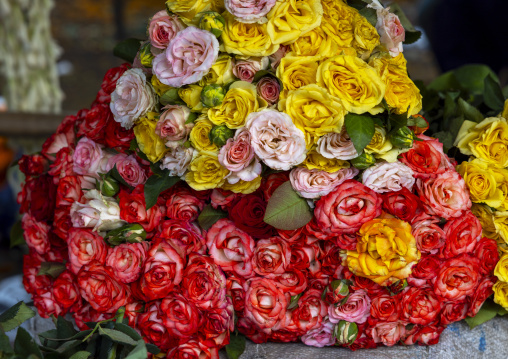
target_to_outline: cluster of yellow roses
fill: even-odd
[[[503,113],[496,117],[487,118],[478,124],[470,121],[465,121],[459,132],[455,143],[462,153],[472,156],[469,162],[464,162],[457,167],[457,171],[462,175],[469,189],[473,203],[472,211],[481,223],[484,236],[497,241],[501,258],[496,267],[494,273],[499,281],[493,286],[495,302],[508,309],[508,119],[508,99],[505,104]]]

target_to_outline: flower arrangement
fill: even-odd
[[[220,348],[241,336],[231,334],[235,329],[255,342],[298,341],[318,347],[336,345],[353,349],[400,344],[435,344],[446,325],[476,314],[492,290],[497,251],[494,240],[483,238],[481,224],[472,213],[467,186],[438,140],[422,134],[429,124],[418,114],[422,105],[420,92],[408,76],[401,42],[418,36],[404,18],[373,2],[301,0],[209,2],[211,1],[166,1],[167,10],[156,13],[150,21],[148,42],[127,41],[115,51],[134,62],[109,70],[92,107],[65,118],[53,136],[46,141],[40,154],[22,157],[20,167],[27,179],[20,194],[23,233],[30,250],[24,261],[24,284],[42,316],[72,313],[78,326],[110,319],[123,306],[130,325],[170,357],[190,355],[215,359]],[[487,253],[493,260],[480,261]]]

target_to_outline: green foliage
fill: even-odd
[[[141,40],[132,38],[129,38],[119,43],[114,47],[113,54],[118,57],[132,64],[141,46]]]
[[[160,102],[163,106],[170,105],[181,105],[185,104],[183,100],[182,101],[178,93],[178,89],[176,88],[171,88],[163,94],[160,98]]]
[[[227,355],[229,359],[238,359],[243,352],[245,351],[246,341],[245,337],[241,334],[240,334],[236,332],[230,335],[230,342],[227,346],[226,344],[226,349]]]
[[[145,184],[144,189],[144,193],[146,205],[147,210],[154,206],[157,202],[158,196],[164,191],[170,188],[179,181],[180,181],[180,177],[170,176],[170,175],[168,170],[162,170],[155,164],[152,168],[153,175],[149,177]]]
[[[17,221],[12,227],[10,233],[10,248],[12,248],[16,246],[22,245],[26,243],[23,236],[23,231],[21,221]]]
[[[361,154],[366,146],[370,143],[375,132],[374,122],[373,118],[367,115],[359,115],[350,113],[345,116],[345,122],[346,130],[358,154]]]
[[[215,209],[209,204],[204,207],[203,211],[199,214],[198,218],[198,222],[201,228],[207,230],[220,219],[229,217],[227,213],[219,209]]]
[[[499,305],[495,303],[490,299],[486,300],[478,312],[475,317],[467,317],[465,320],[468,325],[472,329],[492,319],[497,315],[504,315],[507,313],[505,309]]]
[[[66,267],[65,264],[57,262],[43,262],[37,275],[48,275],[52,277],[52,278],[56,278],[64,271]]]
[[[7,310],[0,315],[0,328],[3,332],[7,332],[14,329],[20,325],[27,320],[35,316],[35,312],[27,306],[24,302],[20,301],[12,307]]]

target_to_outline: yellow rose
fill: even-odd
[[[498,189],[502,192],[502,202],[499,207],[496,207],[496,209],[506,211],[508,210],[508,169],[500,168],[490,168],[491,171],[495,173],[496,176]]]
[[[269,56],[278,50],[279,46],[278,44],[273,44],[267,32],[267,24],[251,23],[242,23],[235,20],[233,15],[227,12],[222,14],[226,22],[226,25],[222,34],[221,37],[225,51],[229,53],[240,55],[261,57],[264,56]]]
[[[307,85],[316,83],[316,78],[318,67],[318,62],[319,58],[314,56],[296,56],[290,53],[281,59],[276,74],[283,84],[284,90],[281,94],[281,98],[284,98],[289,90],[294,90]]]
[[[380,38],[377,31],[375,27],[370,24],[366,18],[358,13],[356,13],[354,17],[354,40],[352,45],[358,53],[359,56],[364,60],[368,58],[375,47],[379,45],[379,40]]]
[[[321,27],[314,29],[299,37],[295,42],[290,45],[290,51],[299,56],[317,56],[321,58],[328,58],[339,54],[338,50],[338,46],[336,42],[332,40],[332,38],[325,33]]]
[[[181,88],[178,90],[178,94],[180,97],[193,112],[199,112],[205,109],[204,105],[201,103],[200,94],[201,96],[202,87],[197,85],[192,84]]]
[[[190,132],[189,139],[193,147],[199,151],[208,152],[218,152],[219,150],[217,146],[210,141],[209,136],[210,131],[213,127],[213,122],[209,121],[206,115],[202,115],[195,121],[194,126]]]
[[[315,148],[312,148],[307,154],[307,156],[300,166],[305,167],[310,170],[315,169],[322,170],[327,172],[332,173],[344,168],[349,168],[351,164],[347,161],[333,158],[331,159],[326,158],[317,152]]]
[[[209,109],[208,114],[209,120],[216,125],[220,125],[225,124],[228,128],[237,129],[244,126],[246,118],[250,113],[258,111],[260,107],[257,97],[256,86],[250,83],[243,81],[237,81],[231,85],[222,102],[219,106]]]
[[[279,44],[288,45],[292,43],[302,35],[312,30],[320,25],[323,13],[323,8],[320,0],[278,0],[275,5],[267,15],[268,22],[267,25],[267,31],[273,44]]]
[[[357,251],[347,251],[346,263],[351,271],[356,275],[368,278],[381,285],[388,285],[399,280],[406,278],[411,274],[412,266],[419,261],[421,254],[417,249],[416,242],[411,233],[411,225],[404,221],[397,219],[386,218],[388,219],[374,219],[362,225],[358,233]]]
[[[475,159],[469,162],[464,162],[457,166],[457,170],[464,179],[469,190],[472,202],[484,203],[491,207],[497,208],[500,207],[503,201],[504,197],[502,190],[497,185],[504,180],[503,176],[497,171],[493,171],[487,163],[481,160]]]
[[[312,147],[322,135],[331,132],[335,132],[340,133],[343,125],[346,112],[340,100],[329,95],[328,91],[319,86],[312,84],[300,88],[296,90],[289,91],[287,98],[279,102],[279,110],[288,114],[298,128],[304,132],[306,141],[307,148]]]
[[[227,190],[231,191],[235,193],[249,194],[254,192],[259,188],[261,184],[262,178],[260,175],[259,177],[257,177],[253,180],[248,182],[241,180],[235,184],[231,184],[227,181],[225,181],[221,188],[225,190]]]
[[[192,160],[189,166],[189,170],[185,176],[186,181],[190,187],[196,190],[205,190],[220,187],[224,182],[226,176],[230,173],[227,169],[221,166],[216,155],[212,153],[208,153],[202,152]]]
[[[477,124],[471,123],[471,121],[465,121],[459,132],[455,144],[465,155],[473,155],[486,161],[493,166],[500,168],[508,167],[508,123],[505,118],[495,117],[490,117]]]
[[[208,11],[211,9],[211,0],[167,0],[166,3],[167,12],[176,13],[179,17],[184,23],[188,24],[194,21],[199,21],[199,17],[196,17],[197,14],[201,12]]]
[[[168,149],[165,145],[165,141],[160,138],[155,132],[155,130],[159,116],[159,114],[155,112],[149,112],[143,117],[139,119],[133,129],[139,148],[147,157],[152,163],[156,163],[164,156]]]
[[[475,203],[473,203],[471,209],[472,213],[477,217],[481,224],[483,232],[482,233],[483,236],[497,241],[500,237],[496,231],[496,228],[494,224],[494,220],[493,211],[488,206]]]
[[[323,12],[323,17],[321,27],[326,34],[331,37],[333,41],[337,44],[339,48],[346,48],[352,46],[354,38],[354,22],[355,16],[358,12],[357,10],[347,5],[341,0],[322,0]]]
[[[161,83],[158,78],[154,75],[153,75],[151,79],[151,83],[154,89],[158,96],[161,96],[166,92],[171,89],[172,89],[172,87]]]
[[[503,254],[505,255],[501,256],[494,270],[494,274],[499,280],[500,281],[504,282],[508,282],[508,254]]]
[[[209,72],[199,81],[199,85],[204,87],[205,85],[212,84],[217,84],[221,85],[231,83],[235,78],[233,74],[233,59],[228,54],[224,54],[220,54],[216,62],[212,66]]]
[[[222,14],[226,9],[225,10],[224,0],[211,0],[211,11],[218,12],[216,13]]]
[[[346,109],[351,112],[361,114],[367,112],[372,112],[377,113],[382,112],[376,107],[380,104],[384,96],[386,86],[375,70],[362,60],[356,57],[344,55],[340,55],[327,60],[319,65],[317,72],[317,84],[328,89],[331,95],[341,99]]]
[[[507,243],[508,243],[508,211],[498,211],[494,212],[494,225],[496,229],[497,234]]]
[[[376,155],[381,155],[385,154],[392,149],[393,145],[392,144],[387,137],[387,133],[385,128],[381,127],[382,126],[375,125],[375,132],[372,138],[370,143],[365,147],[364,152]]]
[[[507,310],[508,310],[508,283],[504,282],[496,282],[493,287],[494,295],[494,302],[500,305]]]

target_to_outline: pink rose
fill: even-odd
[[[280,64],[280,60],[286,55],[286,53],[290,51],[289,45],[280,45],[279,49],[274,53],[272,55],[268,56],[272,70],[276,70]]]
[[[252,265],[251,260],[254,248],[254,240],[246,233],[236,227],[233,222],[227,219],[221,219],[214,224],[208,231],[207,236],[207,245],[209,252],[215,263],[221,267],[225,271],[233,271],[241,276],[248,277],[252,275]]]
[[[277,2],[274,0],[226,0],[224,4],[228,12],[235,16],[235,20],[245,23],[252,23],[257,22],[261,20],[265,17],[275,4]]]
[[[337,306],[331,304],[328,309],[329,319],[332,323],[337,323],[341,320],[345,320],[349,322],[354,322],[360,324],[365,322],[370,315],[371,302],[366,290],[360,289],[350,295],[345,303]]]
[[[100,218],[100,212],[98,211],[87,203],[74,202],[71,207],[70,212],[70,216],[73,227],[78,228],[92,228],[96,227],[99,222]]]
[[[198,217],[199,213],[203,210],[205,203],[201,200],[189,192],[185,191],[178,191],[172,195],[166,202],[167,212],[167,216],[171,219],[176,219],[191,222],[195,221]]]
[[[432,215],[436,215],[448,219],[458,217],[466,210],[470,209],[472,204],[469,196],[469,192],[462,177],[455,171],[450,170],[436,176],[425,179],[417,179],[416,183],[418,193],[426,208],[426,212]]]
[[[152,46],[159,49],[165,49],[168,45],[171,40],[175,37],[177,33],[185,28],[185,25],[179,20],[178,16],[174,15],[168,15],[167,10],[161,10],[154,15],[151,20],[148,28],[148,32]]]
[[[399,321],[389,322],[385,322],[381,321],[372,326],[367,329],[367,334],[372,337],[373,341],[376,343],[382,343],[386,346],[393,346],[405,335],[406,331],[406,322]]]
[[[315,199],[328,194],[344,181],[354,178],[359,172],[356,168],[347,168],[331,173],[315,169],[310,170],[303,167],[296,167],[290,173],[290,180],[293,188],[304,198]]]
[[[101,167],[101,162],[104,157],[103,150],[103,146],[98,144],[91,140],[86,137],[80,139],[77,145],[73,155],[73,169],[75,173],[82,175],[87,175],[92,176],[98,178],[98,172]]]
[[[146,257],[149,246],[149,242],[141,242],[139,243],[124,243],[109,249],[106,260],[106,264],[112,268],[116,278],[125,284],[130,283],[138,279]]]
[[[116,165],[117,170],[121,177],[130,185],[134,187],[145,182],[147,178],[145,173],[137,161],[135,155],[126,155],[121,153],[111,157],[108,161],[107,167],[108,171]]]
[[[43,255],[50,249],[51,245],[49,239],[49,234],[50,226],[43,222],[37,221],[34,217],[27,213],[23,215],[22,222],[23,235],[28,246],[39,254]]]
[[[305,345],[317,347],[331,346],[334,345],[336,340],[334,336],[334,332],[335,324],[327,320],[322,322],[320,327],[311,330],[306,332],[301,338],[301,340]]]
[[[278,101],[281,89],[279,81],[275,77],[271,76],[264,76],[257,82],[256,88],[258,95],[272,105]]]
[[[246,128],[237,130],[234,138],[228,139],[225,145],[220,150],[218,157],[220,164],[232,172],[231,173],[228,178],[228,182],[232,184],[237,183],[240,179],[248,182],[253,180],[261,174],[262,167],[259,161],[255,155],[253,147],[251,145],[251,136],[249,132]]]
[[[191,26],[179,32],[170,42],[165,52],[156,56],[153,61],[153,71],[161,83],[174,87],[179,87],[199,81],[203,76],[207,74],[213,64],[217,60],[219,49],[219,44],[215,36],[209,32]]]
[[[391,56],[394,57],[403,51],[402,44],[405,39],[405,30],[401,24],[398,16],[394,14],[389,12],[389,8],[384,9],[379,7],[377,10],[377,18],[376,29],[380,35],[380,41],[389,51]]]
[[[255,57],[244,59],[236,59],[233,68],[233,74],[242,81],[252,83],[253,80],[256,73],[261,70],[264,70],[268,67],[269,63],[268,57],[261,57],[263,58]]]
[[[81,268],[83,266],[95,261],[101,264],[104,264],[107,256],[108,248],[103,238],[96,233],[85,229],[70,229],[67,242],[69,249],[69,259],[73,273],[77,273]]]
[[[356,150],[352,141],[347,133],[345,126],[344,125],[340,133],[329,133],[322,136],[318,141],[316,151],[324,157],[330,159],[334,158],[342,160],[350,160],[359,156]]]
[[[163,108],[164,112],[162,112],[156,126],[155,133],[164,140],[166,140],[166,147],[175,148],[184,143],[193,126],[193,123],[185,124],[190,114],[190,110],[187,106],[169,105]]]

